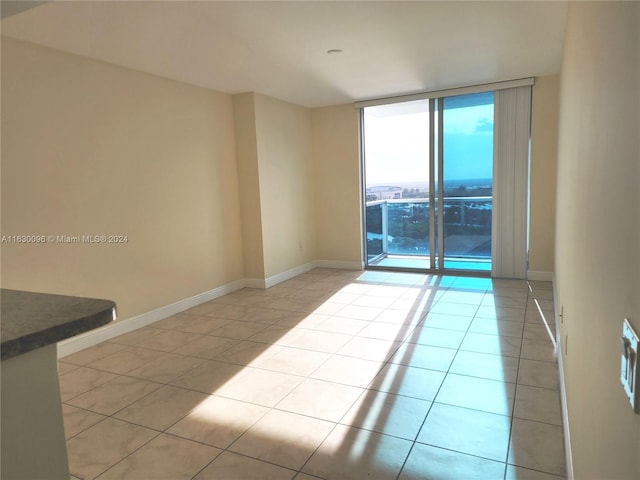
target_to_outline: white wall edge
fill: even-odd
[[[327,260],[318,260],[316,263],[318,268],[327,268],[336,269],[353,270],[360,271],[364,270],[364,263],[362,262],[343,261]]]
[[[134,330],[148,325],[176,314],[193,307],[243,288],[246,286],[246,279],[241,279],[194,296],[159,308],[119,322],[112,323],[86,333],[58,342],[58,358],[64,357]]]
[[[307,263],[269,277],[264,280],[265,288],[269,288],[273,286],[278,284],[314,269],[317,265],[317,261],[313,261]]]
[[[556,327],[556,337],[558,352],[557,358],[558,362],[560,393],[565,453],[566,473],[567,480],[574,480],[574,476],[569,419],[564,372],[562,349],[562,339],[560,333],[560,319],[558,309],[558,300],[556,288],[555,274],[553,272],[552,277],[552,282],[554,301],[554,311]]]
[[[537,271],[533,271],[529,270],[528,272],[527,270],[527,280],[536,281],[553,281],[554,276],[553,272]]]

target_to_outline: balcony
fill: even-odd
[[[460,270],[489,271],[491,267],[491,230],[492,196],[480,197],[444,197],[443,202],[443,263],[438,260],[438,249],[434,248],[437,265],[431,265],[431,256],[429,211],[430,201],[424,198],[377,200],[366,202],[367,254],[367,258],[369,266],[383,266],[407,268],[423,268],[427,269],[442,268]],[[436,228],[434,238],[438,238]],[[436,219],[438,214],[436,203]]]

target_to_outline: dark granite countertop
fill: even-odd
[[[13,290],[0,289],[0,357],[4,360],[88,331],[109,323],[115,319],[115,302],[108,300],[96,299]]]

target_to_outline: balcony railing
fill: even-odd
[[[430,256],[429,210],[430,204],[428,199],[421,198],[411,199],[391,199],[366,202],[367,254],[369,261],[388,255],[415,256]],[[481,197],[444,197],[443,202],[443,239],[445,260],[462,260],[489,261],[491,257],[491,230],[492,196]],[[436,203],[436,216],[438,206]]]

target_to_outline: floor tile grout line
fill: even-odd
[[[249,426],[232,442],[225,448],[213,445],[187,437],[168,432],[171,428],[191,414],[193,409],[165,428],[160,430],[156,428],[134,422],[134,421],[117,418],[114,416],[126,407],[107,417],[114,420],[127,423],[139,427],[157,432],[157,435],[134,451],[119,460],[111,468],[119,463],[141,448],[152,440],[163,434],[168,435],[185,440],[198,443],[207,446],[221,450],[221,452],[227,451],[230,446],[249,430],[273,409],[273,407],[266,407],[262,405],[220,396],[218,397],[245,403],[247,403],[265,408],[267,410]],[[205,468],[221,454],[219,454],[204,467]],[[212,394],[204,394],[210,396],[215,396]],[[255,458],[246,455],[242,455],[251,458]],[[256,460],[265,461],[256,458]],[[106,472],[102,472],[101,475]],[[234,453],[238,452],[230,452]]]
[[[333,422],[334,424],[329,432],[324,438],[316,447],[311,454],[307,457],[306,461],[302,464],[298,470],[298,473],[305,473],[304,469],[309,462],[320,449],[326,440],[328,438],[329,438],[340,424],[338,420],[338,422]]]
[[[151,442],[163,434],[163,432],[152,429],[149,429],[157,433],[157,434],[127,454],[123,457],[119,459],[114,463],[96,475],[91,478],[96,479],[105,473],[109,470],[117,465]],[[114,419],[114,420],[122,421],[118,419]],[[129,421],[125,423],[130,423]],[[142,428],[147,428],[146,426]],[[140,425],[135,425],[138,426]]]
[[[224,450],[222,450],[216,455],[206,464],[192,476],[191,475],[191,480],[194,480],[207,468],[217,459],[224,453]]]
[[[402,474],[407,462],[417,443],[419,443],[418,440],[420,433],[424,427],[427,420],[435,402],[435,399],[446,377],[446,373],[438,389],[438,391],[434,396],[434,400],[432,400],[419,429],[418,429],[415,437],[410,448],[396,477],[396,480],[398,480]]]
[[[477,308],[472,320],[469,324],[469,327],[468,327],[462,340],[450,365],[449,370],[446,375],[443,381],[443,385],[447,377],[450,373],[451,367],[452,366],[461,350],[464,351],[462,346],[464,342],[465,339],[469,333],[472,324],[482,304],[480,304]],[[505,461],[503,462],[498,462],[503,464],[504,466],[503,473],[503,477],[506,477],[507,467],[508,454],[509,441],[507,444],[507,451],[505,457]],[[506,415],[508,416],[510,420],[510,424],[511,422],[512,424],[513,408],[515,408],[515,394],[514,395],[514,403],[512,407],[511,415]],[[436,401],[440,390],[442,387],[442,383],[434,399],[432,406],[432,408],[434,403],[441,403]],[[428,413],[426,417],[420,430],[420,432],[426,423],[429,415]],[[467,453],[456,450],[450,450],[458,453],[464,454],[466,455],[470,455]],[[420,443],[422,442],[418,442],[417,438],[419,438],[419,433],[414,444],[415,447],[415,442],[416,443]],[[444,448],[434,445],[433,444],[434,447],[439,448]],[[495,459],[488,459],[486,460],[496,461]],[[509,433],[509,437],[510,439],[511,430]],[[487,291],[485,291],[485,296],[487,295]],[[400,472],[397,478],[399,478],[399,477],[401,473]],[[486,457],[481,457],[479,458],[484,458],[486,459]],[[502,382],[505,383],[511,383],[509,382]],[[518,358],[518,364],[519,362],[519,356]],[[521,345],[520,349],[523,346]],[[467,407],[463,407],[461,408],[465,408]],[[430,413],[431,409],[430,409],[429,413]],[[492,413],[494,412],[490,412],[488,413]],[[413,446],[412,449],[413,450],[414,447]],[[405,458],[405,462],[406,464],[406,460]],[[515,392],[515,388],[514,391]]]
[[[110,373],[117,376],[109,380],[93,387],[74,396],[66,399],[62,403],[78,408],[82,408],[72,404],[68,402],[75,399],[76,399],[99,388],[115,381],[122,377],[126,377],[132,379],[145,381],[149,383],[154,383],[160,386],[156,390],[167,384],[159,382],[150,380],[146,380],[124,374],[119,374],[111,372],[103,371],[106,373]],[[104,413],[96,412],[94,410],[94,413],[105,415]],[[145,394],[142,398],[149,394]],[[130,404],[126,405],[129,406]]]
[[[111,417],[101,414],[99,414],[104,416],[104,417],[94,424],[91,425],[79,431],[73,435],[68,438],[65,439],[65,443],[76,437],[82,433],[95,426],[102,422]],[[94,412],[90,410],[82,409],[88,412],[95,414],[97,412]],[[68,405],[76,408],[80,408],[81,407],[76,407],[72,405]]]
[[[267,407],[267,411],[257,419],[224,448],[218,447],[224,452],[228,452],[234,454],[239,455],[256,460],[274,465],[291,470],[294,470],[289,467],[284,466],[279,464],[245,454],[235,451],[229,449],[237,442],[254,427],[257,423],[268,415],[271,411],[275,410],[275,406],[273,407]]]
[[[517,404],[518,383],[520,372],[520,367],[522,355],[524,332],[524,324],[523,329],[520,339],[520,345],[516,373],[516,386],[514,390],[514,398],[510,417],[506,456],[505,462],[508,464],[512,448],[512,439],[514,424],[515,411]],[[509,467],[505,466],[504,478],[506,479],[508,468]],[[526,304],[528,307],[529,292],[527,290]],[[524,309],[524,318],[526,318],[527,308]]]
[[[398,345],[395,349],[392,355],[389,355],[386,360],[382,363],[381,362],[381,366],[379,369],[373,377],[374,380],[378,374],[388,365],[391,363],[391,360],[401,346],[407,343],[413,343],[408,341],[409,337],[411,336],[411,332],[407,332],[407,333],[400,341]],[[322,365],[317,367],[314,371],[308,374],[306,378],[311,378],[311,375],[317,371],[323,365],[332,358],[336,356],[337,356],[341,355],[336,351],[337,352],[330,353],[329,356]],[[465,351],[460,348],[462,343],[462,340],[459,346],[458,344],[458,348],[456,349],[456,353],[450,364],[447,372],[445,372],[445,378],[450,372],[451,366],[455,360],[455,356],[457,356],[460,351]],[[419,328],[420,324],[424,322],[424,317],[423,317],[419,324],[414,325],[410,325],[410,330],[414,331]],[[362,328],[359,332],[355,333],[351,336],[352,338],[356,337],[367,338],[372,338],[370,337],[360,336],[362,329],[366,328],[366,326],[363,326]],[[361,395],[367,390],[371,390],[373,380],[371,380],[368,385],[364,388],[363,392]],[[203,360],[203,362],[209,360],[215,360],[215,356],[213,359],[208,359],[200,357],[193,356],[192,358],[196,358],[200,360]],[[146,379],[139,377],[133,377],[132,375],[122,374],[117,374],[115,375],[126,376],[131,376],[134,378],[141,378],[139,379],[150,381]],[[163,385],[169,385],[171,381],[177,377],[175,377],[171,380],[167,380]],[[433,407],[433,403],[437,403],[435,402],[435,398],[434,396],[434,400],[431,401],[431,406],[430,404],[429,411]],[[323,330],[316,328],[311,328],[311,330],[322,331],[324,331]],[[333,427],[335,430],[336,425],[341,423],[340,422],[342,419],[336,423],[334,423],[334,427]],[[343,383],[333,381],[335,382],[329,382],[340,385]],[[436,394],[437,397],[437,395],[442,386],[442,382]],[[424,422],[428,416],[428,412],[423,420],[423,424]],[[469,331],[469,327],[467,327],[467,331],[465,333],[465,337]],[[296,348],[298,347],[293,347],[287,345],[286,348]],[[161,352],[165,353],[169,353],[171,352],[166,352],[165,350],[161,350]],[[178,377],[186,372],[183,372],[177,375]],[[187,357],[191,356],[180,354],[175,354],[178,355],[182,355]],[[194,334],[201,335],[207,335],[205,334],[196,333]],[[241,365],[239,366],[245,367],[251,365]],[[412,448],[413,448],[417,440],[416,440],[415,439]],[[521,337],[521,340],[524,338],[524,332]],[[522,352],[522,342],[521,342],[520,349]],[[277,407],[271,407],[270,411],[276,408]],[[379,432],[380,434],[384,435],[388,435],[390,434],[386,434]],[[452,286],[448,286],[446,290],[448,290]],[[269,325],[274,325],[278,323],[273,323],[273,322]],[[307,350],[314,351],[316,350],[305,349],[302,350]],[[372,321],[369,321],[369,324],[373,323],[373,319]],[[388,308],[384,308],[381,310],[385,310]],[[239,319],[238,319],[238,321],[244,321]],[[477,307],[480,308],[481,304]],[[251,367],[254,368],[260,368],[258,367]],[[557,390],[555,389],[548,389],[551,390]],[[471,318],[473,319],[476,316],[474,315],[475,316]],[[523,332],[524,330],[524,324],[523,326]],[[181,347],[177,347],[178,350]],[[517,362],[520,362],[520,358],[519,356],[519,361]],[[270,369],[262,369],[264,370],[268,370]],[[518,376],[519,374],[519,368],[518,370]],[[514,407],[512,408],[515,408],[515,404],[514,402]],[[227,338],[225,337],[219,337],[222,338]],[[481,377],[475,377],[478,378],[483,378]],[[175,387],[178,388],[183,388],[181,387]],[[359,388],[363,388],[364,387],[357,387]],[[269,371],[274,371],[273,369]],[[142,348],[146,348],[144,347],[139,347]],[[90,368],[94,368],[92,367],[87,367]],[[420,367],[415,367],[418,368],[422,368]],[[286,373],[284,372],[279,372],[282,373]],[[346,385],[350,385],[348,384],[343,384]],[[391,392],[386,392],[389,393],[393,393]],[[416,434],[416,439],[417,439],[417,435]],[[228,348],[232,348],[234,347],[230,347]],[[114,372],[110,372],[108,373],[112,373]],[[159,383],[161,382],[157,382],[155,383]],[[401,394],[397,394],[395,395],[399,395]],[[310,418],[314,418],[316,417],[312,417]],[[541,422],[539,423],[543,423],[545,422]],[[357,428],[359,427],[355,427],[353,428]],[[248,429],[244,432],[248,431]],[[401,438],[403,437],[399,437],[397,438]],[[406,463],[406,459],[405,457],[405,461]],[[263,328],[261,331],[264,330]],[[174,350],[170,351],[173,352]],[[518,382],[515,383],[518,384]],[[476,312],[477,314],[477,309]],[[267,328],[269,327],[264,327]],[[147,362],[150,363],[152,362]],[[70,364],[73,365],[75,364]],[[198,367],[193,367],[196,368]],[[508,383],[510,382],[505,382]],[[211,394],[206,394],[209,395]],[[122,407],[125,408],[127,407]],[[252,458],[254,457],[249,457]]]
[[[515,416],[515,411],[517,404],[518,387],[522,384],[519,382],[520,378],[520,366],[522,358],[522,352],[524,345],[524,326],[521,341],[520,354],[518,358],[518,367],[516,377],[516,388],[514,392],[514,400],[511,417],[510,424],[509,439],[507,453],[507,462],[509,465],[509,459],[511,454],[512,444],[512,439],[515,419],[517,418],[521,420],[530,421],[550,425],[550,424],[543,422],[537,422],[533,420],[523,419]],[[525,311],[525,324],[526,322],[526,318],[529,305],[529,299],[533,294],[530,284],[528,284],[526,308]],[[505,480],[506,478],[506,471],[505,469]],[[531,297],[535,300],[535,296]]]
[[[163,386],[184,390],[211,396],[216,396],[254,405],[266,407],[262,404],[261,404],[224,396],[216,392],[208,392],[170,383],[177,378],[177,376],[165,383],[144,379],[126,374],[121,374],[120,377],[127,377],[159,384],[159,388],[123,407],[111,415],[111,416],[115,415],[122,410],[130,406],[138,401],[155,392]],[[301,378],[320,381],[322,382],[351,387],[358,388],[365,390],[371,390],[383,393],[393,394],[399,396],[410,398],[414,398],[419,400],[423,400],[422,398],[398,393],[388,392],[381,391],[370,387],[378,374],[391,363],[389,360],[379,369],[372,380],[365,386],[356,385],[318,378],[312,376],[315,371],[307,376],[291,374],[286,374],[289,375],[296,376]],[[499,380],[491,379],[469,375],[454,373],[458,376],[466,376],[472,378],[478,378],[491,381],[511,384],[516,385],[514,382],[508,382]],[[106,415],[106,414],[81,407],[66,402],[65,403],[72,407],[79,408],[101,415]],[[449,371],[445,372],[441,370],[437,370],[420,367],[411,367],[416,369],[426,370],[448,374],[453,373]],[[236,365],[254,369],[272,371],[272,370],[263,369],[246,365]],[[550,425],[556,425],[551,423],[521,418],[522,419]],[[458,407],[457,405],[449,404],[445,402],[435,402],[435,397],[431,402],[444,404]],[[467,407],[460,407],[478,411],[484,412],[486,411]],[[308,415],[299,414],[311,418],[321,418]],[[278,373],[283,373],[285,372],[274,371]],[[108,383],[116,379],[111,379]],[[398,366],[403,364],[394,364]],[[551,391],[556,391],[551,389],[547,389]],[[496,413],[494,412],[485,412],[488,413]],[[282,400],[288,396],[287,394]],[[276,404],[273,408],[277,408]],[[74,397],[67,400],[72,400]],[[512,416],[510,415],[502,415],[505,416]],[[332,355],[327,361],[331,359]]]
[[[547,471],[536,469],[530,467],[526,467],[510,463],[507,460],[507,468],[510,466],[529,471],[543,474],[559,480],[566,480],[565,476],[554,474],[556,473],[551,473]]]
[[[470,453],[464,452],[450,448],[428,443],[416,441],[415,443],[421,445],[439,449],[444,450],[458,454],[476,458],[486,460],[504,465],[505,467],[510,464],[506,461],[502,461],[491,458],[485,456],[472,454]]]
[[[171,383],[177,378],[186,374],[198,368],[207,361],[210,361],[247,368],[282,373],[288,375],[325,381],[328,380],[318,379],[311,376],[323,365],[333,357],[337,355],[346,358],[361,358],[348,355],[344,355],[337,353],[332,354],[327,352],[322,352],[315,350],[305,349],[297,347],[291,347],[282,345],[283,347],[312,352],[317,353],[324,353],[330,355],[325,362],[308,375],[302,375],[283,372],[282,371],[263,368],[249,364],[239,363],[216,359],[216,357],[209,359],[194,356],[182,355],[186,357],[202,360],[202,363],[178,374],[165,382],[162,382],[131,374],[131,371],[124,373],[119,373],[94,367],[83,367],[123,377],[127,377],[173,387],[205,393],[213,394],[209,392],[201,392],[201,391]],[[114,378],[110,380],[70,398],[64,401],[71,400],[100,386],[115,380]],[[143,366],[153,363],[153,360],[142,365]],[[386,366],[386,362],[380,369],[381,370]],[[355,386],[350,384],[344,384],[342,385]],[[362,359],[370,362],[371,360]],[[336,384],[341,382],[332,382]]]
[[[334,431],[351,408],[365,395],[367,391],[374,381],[377,376],[389,365],[391,364],[391,359],[396,355],[398,351],[401,347],[406,341],[407,336],[405,335],[403,339],[392,353],[386,357],[386,360],[384,361],[382,366],[374,377],[369,383],[366,389],[364,389],[360,396],[355,400],[334,426],[330,433],[325,438],[318,446],[312,454],[303,465],[300,470],[301,472],[309,461],[315,454],[320,448],[326,439]],[[432,401],[425,416],[425,420],[428,415],[428,411],[434,406]],[[409,453],[413,447],[413,443],[406,456],[404,462],[408,457]],[[423,322],[421,321],[416,325],[414,326],[413,331]],[[360,428],[350,425],[346,428]],[[399,475],[403,468],[400,468],[398,475]],[[416,434],[416,439],[420,431],[420,430]],[[382,432],[380,435],[384,435]],[[415,438],[414,441],[415,444]]]
[[[458,348],[455,353],[443,378],[437,390],[434,394],[431,404],[423,420],[420,429],[418,429],[416,436],[412,444],[396,477],[396,480],[400,478],[412,451],[414,450],[416,443],[420,443],[418,439],[423,428],[424,428],[438,396],[446,379],[450,372],[451,367],[457,356],[463,341],[467,334],[471,324],[469,321],[469,325],[462,339]],[[423,318],[422,326],[424,326],[424,322],[428,316],[428,311]]]
[[[522,417],[512,414],[503,414],[475,408],[467,407],[462,406],[444,402],[438,401],[433,400],[432,403],[442,405],[444,405],[461,409],[482,413],[499,416],[511,419],[516,419],[538,424],[551,426],[554,427],[560,427],[563,425],[554,423],[546,422]],[[408,398],[414,398],[413,396]]]

